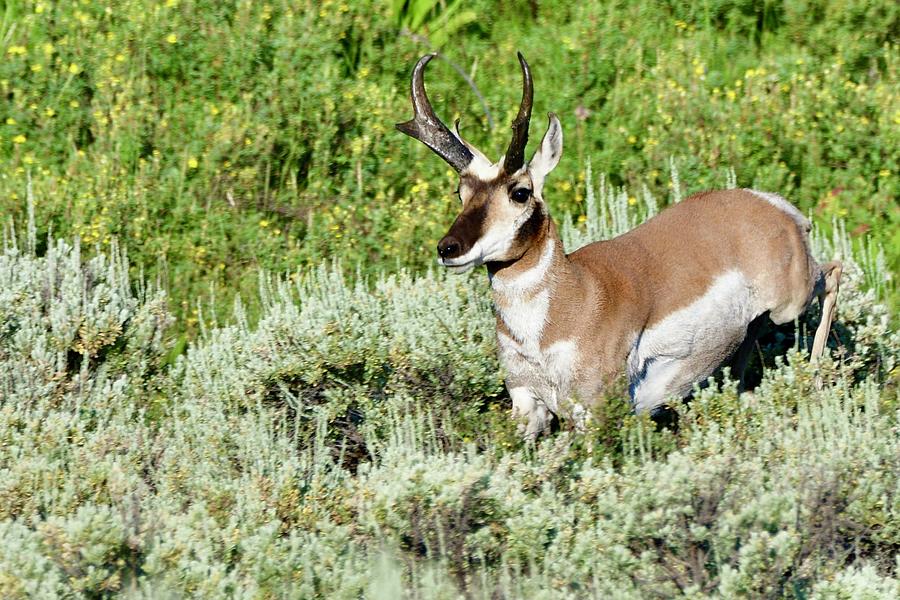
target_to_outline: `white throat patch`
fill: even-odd
[[[528,299],[517,298],[505,306],[498,306],[498,311],[502,319],[515,341],[522,345],[527,354],[536,353],[539,347],[542,333],[546,322],[549,306],[549,290],[543,290]]]
[[[555,244],[548,237],[540,258],[536,265],[515,277],[507,279],[497,276],[492,277],[491,284],[495,293],[504,297],[502,302],[497,303],[498,312],[513,338],[521,347],[525,355],[538,355],[541,337],[548,315],[551,289],[542,286],[548,275],[556,250]]]
[[[496,292],[509,296],[518,296],[529,292],[544,281],[554,258],[555,250],[555,245],[549,237],[546,241],[539,261],[535,266],[512,278],[505,278],[498,276],[494,276],[491,281],[492,287]]]

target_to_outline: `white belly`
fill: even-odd
[[[732,271],[719,276],[704,294],[688,306],[673,313],[652,327],[638,334],[628,358],[627,369],[632,404],[636,412],[651,410],[672,397],[680,399],[689,394],[694,385],[703,381],[734,351],[744,338],[749,323],[765,310],[758,305],[755,292],[747,279],[740,272]]]

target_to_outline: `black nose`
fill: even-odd
[[[461,252],[461,246],[459,242],[455,237],[449,235],[441,239],[437,246],[437,250],[440,257],[444,259],[451,259],[460,256]]]

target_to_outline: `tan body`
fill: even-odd
[[[737,350],[748,337],[748,325],[766,312],[776,324],[791,321],[802,313],[837,266],[829,263],[824,270],[811,258],[808,239],[809,223],[796,209],[777,197],[741,189],[697,194],[673,206],[633,230],[614,239],[592,243],[566,256],[552,220],[521,259],[491,273],[501,359],[509,375],[507,382],[517,412],[529,418],[527,432],[532,436],[544,429],[551,413],[567,413],[565,400],[575,400],[573,407],[592,404],[609,381],[626,371],[636,411],[652,410],[671,398],[682,398],[731,356],[737,358],[735,369],[742,372],[747,353]],[[541,327],[530,310],[531,333],[540,330],[536,343],[517,332],[515,312],[545,293],[549,299]],[[540,257],[549,248],[553,249],[552,265],[538,278]],[[530,277],[529,285],[514,287],[515,282]]]
[[[522,101],[506,156],[494,163],[438,120],[425,93],[423,73],[433,54],[420,59],[413,71],[411,97],[416,117],[396,127],[427,145],[459,173],[462,210],[438,246],[439,263],[458,273],[484,264],[489,271],[496,309],[498,346],[515,412],[527,420],[526,437],[533,438],[547,427],[552,413],[575,416],[593,402],[610,380],[625,371],[634,410],[653,411],[670,399],[684,398],[728,359],[734,376],[741,377],[760,324],[767,316],[776,323],[789,322],[801,314],[816,295],[822,303],[822,318],[812,348],[813,359],[823,354],[834,311],[841,271],[840,262],[819,266],[811,256],[808,237],[810,224],[788,201],[774,194],[749,190],[728,190],[697,194],[671,207],[635,229],[615,239],[593,243],[566,256],[543,197],[544,182],[561,158],[563,135],[559,119],[551,112],[546,134],[530,161],[523,160],[534,92],[529,66],[519,53],[523,76]]]

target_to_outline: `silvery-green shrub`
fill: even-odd
[[[211,325],[173,364],[169,365],[165,294],[133,283],[125,256],[116,247],[85,261],[76,245],[52,240],[41,253],[6,242],[0,269],[0,597],[130,597],[413,598],[882,597],[896,592],[900,513],[900,437],[896,372],[900,341],[871,281],[886,277],[840,234],[814,242],[821,259],[840,257],[846,266],[832,358],[813,368],[800,342],[765,373],[754,393],[739,395],[733,381],[699,390],[681,413],[679,433],[657,433],[645,419],[615,418],[627,400],[613,392],[595,412],[603,427],[617,427],[617,446],[604,448],[577,431],[562,431],[530,447],[514,439],[496,360],[490,304],[483,278],[401,273],[364,282],[328,265],[293,278],[261,276],[262,317],[250,325],[238,304],[233,324]],[[656,210],[649,197],[637,215],[620,192],[603,187],[592,200],[591,235],[608,235]],[[824,374],[825,390],[816,391],[816,373]],[[566,220],[567,237],[580,232]]]

